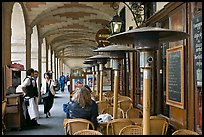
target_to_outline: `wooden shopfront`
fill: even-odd
[[[202,114],[202,62],[202,58],[198,58],[202,55],[202,8],[202,3],[196,2],[169,2],[164,8],[153,15],[141,26],[148,26],[166,28],[185,32],[189,34],[189,38],[185,40],[167,43],[161,43],[160,47],[157,51],[153,53],[155,58],[154,62],[154,66],[152,71],[151,102],[151,115],[160,115],[164,117],[169,120],[170,127],[169,134],[178,129],[188,129],[196,131],[201,134],[202,134]],[[130,65],[130,72],[132,73],[130,76],[130,95],[134,100],[135,106],[142,109],[142,78],[141,73],[139,67],[139,62],[138,58],[140,53],[131,53],[129,57],[129,63],[135,65]],[[175,67],[179,64],[179,71],[172,72],[170,73],[175,73],[178,82],[174,84],[176,84],[177,88],[175,92],[170,92],[170,88],[174,83],[170,83],[170,77],[168,67]],[[170,65],[168,61],[172,60],[168,57],[169,53],[174,53],[174,51],[178,51],[179,56],[179,60],[176,62],[170,62],[172,63],[176,63],[175,66]],[[177,95],[171,93],[176,93],[177,91]],[[135,45],[130,45],[133,47]]]

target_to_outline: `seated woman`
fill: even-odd
[[[90,121],[94,124],[95,130],[97,129],[98,125],[97,119],[98,113],[98,107],[96,103],[96,102],[91,99],[91,95],[89,89],[87,89],[84,85],[82,88],[78,88],[73,96],[71,101],[69,102],[68,103],[66,110],[67,118],[81,118],[86,119]]]

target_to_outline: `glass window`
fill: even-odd
[[[162,91],[161,100],[162,100],[161,107],[161,111],[162,109],[161,113],[166,116],[168,117],[169,115],[169,107],[170,106],[166,105],[166,51],[169,47],[169,43],[162,43],[161,45],[162,57],[161,62],[162,60],[162,71],[159,73],[162,73],[162,80],[163,78],[162,82],[163,80],[162,87]],[[162,22],[161,23],[161,28],[167,28],[168,30],[169,26],[169,20],[167,19]]]

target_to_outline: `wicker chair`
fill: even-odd
[[[104,109],[103,108],[102,114],[106,114],[107,113],[113,116],[113,107],[108,107]],[[124,111],[120,108],[118,106],[117,118],[125,118]]]
[[[94,130],[81,130],[76,132],[72,135],[102,135],[102,133],[98,131]]]
[[[112,99],[113,95],[113,91],[107,91],[109,92],[104,92],[103,94],[105,101],[106,101],[110,104],[112,104],[113,100],[112,101],[113,97]]]
[[[126,113],[126,118],[141,118],[143,116],[143,112],[139,109],[135,108],[130,108],[132,109],[128,109]]]
[[[88,120],[80,118],[70,119],[65,118],[64,121],[64,125],[65,135],[68,135],[66,134],[72,135],[76,132],[81,130],[88,129],[89,129],[91,125],[92,129],[94,129],[94,126],[92,122]]]
[[[2,102],[2,135],[4,135],[4,130],[6,130],[6,125],[5,127],[4,119],[6,112],[6,107],[7,101],[5,100],[3,101]]]
[[[101,114],[102,114],[103,109],[104,109],[110,106],[110,104],[108,102],[104,101],[98,101],[96,102],[98,106],[98,113]]]
[[[126,100],[118,101],[118,106],[124,111],[125,117],[127,112],[127,111],[132,108],[133,108],[133,106],[132,101],[128,99],[129,100]]]
[[[197,132],[185,129],[178,129],[180,130],[176,130],[176,131],[171,134],[173,135],[199,135]]]
[[[166,135],[168,127],[168,121],[167,123],[166,119],[150,119],[150,134],[153,135]]]
[[[133,125],[127,125],[129,126],[125,126],[124,129],[123,127],[119,133],[119,135],[142,135],[143,133],[143,128],[141,126]]]
[[[119,135],[120,130],[126,126],[129,125],[133,125],[133,122],[131,120],[127,119],[115,119],[113,120],[109,122],[108,121],[107,128],[107,135]]]

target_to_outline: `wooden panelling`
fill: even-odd
[[[170,105],[170,110],[169,121],[172,126],[173,124],[173,126],[175,129],[186,128],[186,110],[181,109],[171,106]]]

